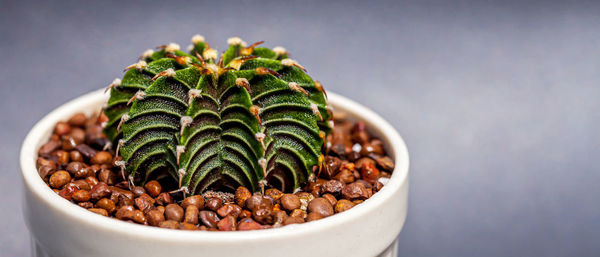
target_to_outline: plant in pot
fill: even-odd
[[[79,98],[55,110],[36,125],[28,135],[22,147],[21,163],[25,186],[24,214],[31,233],[34,254],[41,256],[188,256],[192,253],[203,256],[269,256],[283,253],[290,256],[310,254],[321,256],[395,256],[395,242],[406,217],[408,158],[404,144],[393,128],[374,113],[359,105],[334,94],[326,94],[321,84],[308,76],[304,67],[288,57],[287,51],[280,47],[270,49],[258,46],[263,42],[248,45],[237,37],[228,39],[229,48],[220,55],[202,37],[196,35],[186,53],[173,43],[145,52],[134,65],[128,66],[123,79],[115,79],[107,89],[109,96],[99,91]],[[101,115],[91,115],[102,106]],[[222,234],[214,231],[237,231]]]

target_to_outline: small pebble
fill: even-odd
[[[329,180],[322,185],[321,188],[324,193],[327,193],[336,195],[340,193],[344,185],[343,183],[337,180]]]
[[[335,212],[338,213],[346,211],[350,209],[356,205],[350,201],[345,199],[341,199],[340,201],[339,199],[335,205]]]
[[[206,208],[215,212],[220,208],[223,206],[223,202],[221,198],[214,197],[212,198],[207,199],[205,206]]]
[[[72,198],[74,201],[81,202],[86,202],[90,200],[91,196],[90,197],[90,192],[86,190],[79,190],[72,194]]]
[[[140,197],[141,195],[146,194],[146,192],[144,188],[140,186],[134,186],[131,191],[134,195],[134,197]]]
[[[104,151],[100,151],[95,154],[90,161],[93,164],[112,164],[112,155],[108,152]]]
[[[295,209],[300,208],[301,204],[300,202],[300,198],[298,196],[291,194],[284,194],[280,199],[281,206],[286,210],[289,211],[291,211]]]
[[[217,226],[217,224],[220,220],[216,213],[212,211],[202,210],[204,211],[200,211],[199,216],[202,223],[206,226],[210,228],[216,228]]]
[[[165,207],[165,216],[167,220],[171,220],[181,222],[183,219],[184,215],[184,211],[182,207],[176,204],[170,204]]]
[[[79,151],[74,150],[69,152],[69,156],[71,161],[81,162],[83,161],[83,157]]]
[[[196,207],[198,209],[203,209],[204,207],[204,198],[200,195],[196,195],[187,197],[182,201],[181,206],[181,207],[185,209],[189,206],[192,205]]]
[[[89,208],[88,210],[94,213],[99,214],[104,216],[108,216],[108,212],[104,209],[96,208]]]
[[[152,181],[148,181],[144,186],[145,189],[149,195],[153,197],[157,197],[161,192],[162,191],[162,187],[159,182],[155,180],[150,180]]]
[[[157,225],[162,228],[177,229],[179,228],[179,222],[171,220],[164,220],[166,221],[162,221]]]
[[[154,206],[155,202],[155,200],[147,194],[145,193],[143,193],[143,194],[136,198],[135,198],[134,202],[136,207],[140,210],[146,213],[151,210]]]
[[[69,133],[71,129],[71,127],[68,123],[64,122],[58,122],[55,127],[54,132],[56,134],[60,136],[65,135]]]
[[[55,172],[55,170],[52,166],[48,165],[43,165],[38,168],[38,172],[40,176],[43,180],[47,180],[47,177],[51,175]]]
[[[160,193],[156,198],[156,204],[163,206],[170,204],[174,202],[170,194],[165,192],[166,193]]]
[[[359,182],[355,182],[344,186],[342,190],[342,194],[345,199],[351,200],[360,199],[364,199],[368,198],[369,194],[366,188],[363,184]]]
[[[187,223],[197,225],[198,223],[199,214],[199,210],[197,206],[193,205],[190,205],[186,207],[185,211],[184,222]]]
[[[323,217],[322,215],[316,212],[311,212],[310,214],[309,212],[305,219],[307,223],[308,222],[316,220],[322,219]]]
[[[230,216],[227,216],[217,222],[217,226],[220,231],[232,231],[236,230],[236,220],[234,217]]]
[[[283,225],[296,224],[304,223],[305,222],[304,218],[300,217],[295,217],[289,216],[284,220]]]
[[[267,208],[258,208],[252,212],[252,215],[253,219],[262,224],[272,224],[274,221],[273,212],[271,209]]]
[[[325,198],[316,198],[310,202],[308,206],[308,208],[309,214],[314,212],[319,214],[323,217],[327,217],[333,215],[334,211],[332,206],[330,202]]]
[[[116,210],[116,208],[115,203],[111,200],[107,198],[103,198],[99,200],[96,203],[95,207],[104,209],[105,210],[109,213],[111,213]]]
[[[66,184],[71,180],[71,176],[70,175],[67,171],[62,170],[56,172],[50,176],[49,182],[50,186],[54,188],[59,189]]]
[[[268,197],[266,197],[256,194],[246,200],[245,205],[248,209],[253,211],[260,208],[261,209],[272,209],[273,205],[272,198]]]
[[[82,127],[84,126],[87,120],[87,119],[84,113],[77,113],[70,117],[67,123],[71,125],[71,126],[75,126]]]
[[[158,226],[161,222],[165,221],[165,218],[163,214],[160,210],[156,209],[152,210],[151,210],[146,214],[146,218],[149,224],[153,226]]]
[[[97,184],[92,187],[91,194],[91,198],[94,200],[99,200],[99,199],[107,197],[111,195],[111,191],[106,183],[102,182],[98,182]]]
[[[244,231],[250,230],[254,230],[263,229],[263,226],[250,218],[245,218],[241,220],[240,220],[238,224],[237,230]]]
[[[294,217],[299,217],[303,219],[305,218],[307,214],[306,211],[305,211],[301,209],[295,209],[292,211],[291,212],[289,216]]]
[[[337,199],[331,194],[324,194],[322,197],[328,200],[332,206],[335,206],[336,202],[337,204]]]
[[[237,218],[240,214],[242,211],[241,207],[236,204],[226,204],[217,210],[217,214],[222,217],[231,216],[235,218]]]
[[[179,224],[179,229],[182,230],[198,230],[198,227],[194,224],[186,223],[184,222]]]

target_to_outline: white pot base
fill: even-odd
[[[53,257],[53,256],[49,254],[46,250],[37,243],[35,239],[31,238],[31,250],[32,256],[30,257]],[[380,254],[375,257],[395,257],[397,256],[398,248],[398,242],[396,239],[393,243]]]

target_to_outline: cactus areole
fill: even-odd
[[[321,165],[323,157],[322,152],[325,136],[333,125],[322,85],[307,75],[304,67],[288,57],[287,51],[279,46],[272,49],[257,47],[262,41],[249,46],[237,36],[228,40],[228,49],[217,58],[218,52],[209,46],[202,36],[195,35],[187,53],[182,51],[173,43],[159,47],[157,51],[149,50],[143,53],[138,62],[127,67],[123,78],[114,80],[109,87],[110,97],[104,111],[109,120],[105,125],[105,131],[120,158],[115,164],[132,185],[142,184],[151,179],[171,180],[185,195],[202,193],[207,190],[231,191],[242,185],[256,192],[266,186],[289,192],[301,187]]]

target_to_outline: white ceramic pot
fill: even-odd
[[[329,104],[338,112],[347,114],[350,118],[364,120],[372,133],[382,139],[389,154],[397,164],[390,180],[381,190],[363,203],[350,210],[324,219],[303,224],[290,225],[279,228],[255,231],[224,232],[180,231],[127,223],[95,214],[65,200],[52,191],[39,176],[35,167],[38,148],[49,138],[56,122],[67,119],[76,112],[92,113],[99,110],[108,97],[101,89],[75,99],[52,111],[35,125],[24,140],[20,155],[20,162],[24,185],[23,214],[31,235],[32,255],[38,257],[102,257],[113,256],[144,257],[155,256],[172,257],[207,256],[242,256],[249,257],[278,256],[295,257],[318,256],[397,256],[397,238],[404,224],[407,212],[408,176],[409,159],[405,144],[393,127],[372,111],[352,101],[329,92]]]

